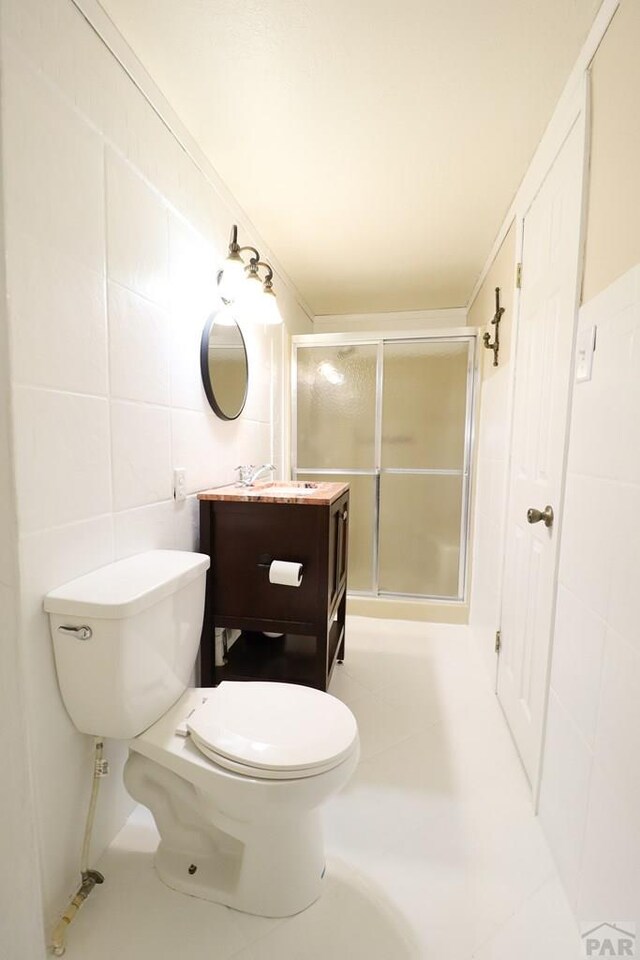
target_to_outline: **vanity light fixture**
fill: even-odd
[[[222,269],[218,275],[218,285],[221,298],[226,305],[234,303],[242,314],[246,314],[248,319],[268,325],[275,325],[283,323],[272,284],[273,270],[269,264],[261,260],[259,251],[251,246],[240,246],[237,239],[237,225],[233,224],[231,232],[228,253]],[[241,255],[248,250],[252,254],[247,264]],[[267,271],[264,280],[259,274],[260,267]]]

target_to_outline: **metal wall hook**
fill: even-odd
[[[496,311],[493,319],[489,322],[495,326],[494,342],[492,344],[489,331],[483,335],[483,342],[485,347],[493,351],[494,355],[493,366],[498,367],[499,341],[499,325],[505,310],[500,304],[500,287],[495,287],[496,303]]]

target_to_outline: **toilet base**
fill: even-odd
[[[304,910],[319,898],[322,891],[324,872],[324,861],[321,835],[319,844],[312,841],[306,824],[306,850],[298,837],[295,858],[291,860],[283,855],[282,849],[269,850],[270,842],[263,844],[261,849],[254,845],[235,856],[220,852],[188,854],[171,849],[162,841],[156,853],[154,865],[159,878],[169,887],[181,893],[222,904],[245,913],[274,918],[291,916]],[[309,849],[309,838],[313,849]]]
[[[155,858],[155,868],[160,878],[166,885],[179,892],[225,905],[243,912],[268,917],[286,917],[300,912],[312,904],[321,895],[324,872],[324,852],[320,814],[316,808],[285,818],[261,817],[253,821],[236,820],[218,808],[213,799],[173,772],[138,754],[130,752],[124,771],[125,784],[132,797],[148,808],[154,817],[161,839]]]

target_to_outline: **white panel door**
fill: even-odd
[[[498,695],[534,792],[537,788],[546,708],[551,640],[555,602],[559,519],[564,474],[580,254],[584,140],[584,119],[580,114],[524,219],[523,269],[515,366],[515,383],[502,602],[501,639],[498,673]],[[555,524],[546,527],[544,520],[532,523],[526,518],[530,507],[542,511],[548,504],[555,513]]]

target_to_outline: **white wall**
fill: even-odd
[[[579,920],[640,918],[640,634],[637,615],[640,572],[640,264],[584,306],[580,311],[579,330],[598,327],[592,380],[575,384],[562,537],[550,698],[541,793],[540,817]]]
[[[640,125],[637,121],[637,101],[640,88],[640,59],[637,54],[640,35],[640,5],[634,0],[621,0],[620,6],[599,47],[590,68],[591,80],[591,146],[588,206],[588,232],[586,240],[583,286],[583,301],[588,301],[634,265],[640,257],[640,233],[637,228],[637,213],[640,206],[640,179],[637,174],[640,161]]]
[[[44,955],[44,946],[40,898],[40,877],[35,833],[32,826],[34,806],[28,753],[29,725],[25,710],[20,641],[18,633],[18,553],[10,421],[10,394],[4,266],[4,240],[2,228],[2,208],[0,200],[0,652],[0,808],[1,814],[0,837],[0,925],[0,955],[9,958],[37,958]]]
[[[222,422],[208,408],[200,383],[198,346],[203,321],[215,302],[215,274],[238,212],[193,162],[70,0],[2,0],[2,114],[7,281],[20,573],[20,634],[32,747],[31,754],[46,922],[51,924],[77,885],[79,853],[89,786],[91,741],[74,730],[60,701],[42,596],[50,589],[111,560],[154,547],[193,548],[197,545],[197,501],[175,504],[172,499],[172,468],[186,467],[188,493],[232,480],[236,463],[268,461],[272,455],[272,409],[280,405],[270,386],[279,380],[283,333],[246,328],[251,385],[245,413],[237,422]],[[94,858],[119,828],[131,806],[120,781],[124,746],[108,745],[114,771],[105,785],[96,824]],[[287,323],[298,333],[311,327],[288,286],[278,277],[274,282]],[[259,239],[244,231],[241,240],[259,244]]]
[[[452,308],[439,310],[401,311],[390,313],[347,314],[341,315],[319,315],[314,318],[313,333],[361,333],[371,331],[410,331],[465,326],[467,322],[467,308]]]

